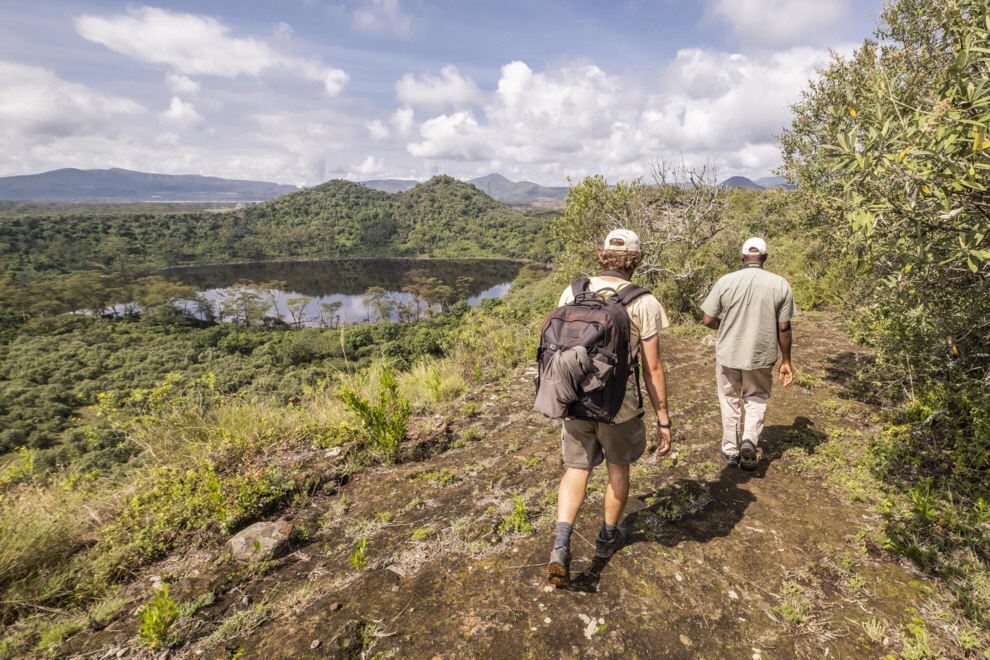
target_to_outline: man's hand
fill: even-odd
[[[662,428],[658,426],[657,431],[657,450],[655,454],[655,458],[659,458],[664,456],[670,452],[671,446],[671,428]]]
[[[779,374],[779,379],[785,388],[792,383],[794,378],[793,374],[792,365],[786,361],[781,363]]]

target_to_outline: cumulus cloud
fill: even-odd
[[[373,156],[369,155],[361,164],[351,167],[349,173],[354,177],[359,178],[366,178],[378,175],[385,171],[385,168],[383,159],[376,160]]]
[[[470,110],[441,114],[415,125],[419,135],[407,143],[408,154],[425,159],[480,164],[495,161],[554,178],[602,172],[618,177],[644,174],[648,161],[660,154],[680,155],[693,165],[716,159],[731,173],[759,174],[779,163],[779,150],[773,136],[789,124],[790,110],[816,69],[828,63],[828,51],[809,48],[797,48],[753,57],[701,49],[682,49],[654,85],[608,72],[592,64],[576,64],[536,73],[522,61],[503,65],[497,88],[481,106],[479,116]],[[403,116],[414,122],[412,111]]]
[[[398,134],[403,137],[407,137],[411,135],[415,127],[415,114],[412,108],[406,106],[396,110],[391,117],[391,122]]]
[[[4,142],[7,148],[15,148],[15,143],[7,141],[19,138],[29,138],[42,141],[70,136],[84,135],[114,130],[114,121],[122,117],[139,114],[146,111],[141,105],[129,99],[104,95],[84,85],[64,81],[47,69],[0,60],[0,131],[6,138]]]
[[[187,128],[195,127],[203,124],[205,120],[195,109],[191,103],[185,102],[178,97],[172,97],[169,108],[160,114],[161,119],[167,123],[180,127]]]
[[[429,108],[443,108],[448,106],[463,107],[477,103],[481,98],[480,90],[470,77],[462,76],[456,66],[448,64],[441,69],[440,76],[423,75],[417,78],[412,74],[407,74],[396,83],[397,98],[411,106]]]
[[[367,128],[369,133],[374,140],[378,141],[386,139],[390,134],[389,128],[379,119],[375,119],[366,123]]]
[[[184,75],[172,73],[166,73],[166,83],[170,91],[175,94],[188,95],[192,95],[198,93],[200,89],[199,83]]]
[[[801,43],[807,43],[808,38],[826,34],[849,17],[850,0],[708,0],[708,12],[711,17],[727,22],[737,37],[747,43],[772,46]]]
[[[84,39],[101,44],[114,51],[138,60],[169,65],[179,74],[233,77],[242,75],[260,76],[274,69],[305,79],[322,83],[328,95],[335,96],[341,93],[348,81],[348,76],[344,71],[326,66],[316,60],[299,57],[282,52],[264,40],[253,37],[232,37],[228,27],[213,17],[173,11],[153,7],[129,8],[126,14],[107,16],[84,15],[75,19],[76,30]],[[286,38],[283,30],[280,38]]]
[[[170,146],[174,147],[179,145],[180,141],[179,136],[171,132],[166,132],[161,134],[160,134],[154,138],[154,143],[161,146]]]
[[[388,32],[402,36],[408,35],[411,30],[411,17],[402,11],[399,0],[363,0],[362,4],[354,10],[352,15],[354,25],[358,30],[369,33],[377,33]]]
[[[431,159],[466,160],[466,161],[487,159],[491,157],[494,145],[489,143],[490,131],[480,125],[470,111],[463,111],[447,115],[442,115],[428,120],[419,128],[423,142],[408,144],[408,152],[414,156]]]

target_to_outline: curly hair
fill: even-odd
[[[602,248],[597,248],[597,259],[600,266],[605,270],[615,270],[625,272],[631,272],[637,269],[641,265],[643,258],[643,252],[636,252],[612,250],[606,250]]]

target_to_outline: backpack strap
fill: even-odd
[[[574,298],[577,298],[579,294],[584,292],[588,290],[590,285],[590,278],[579,278],[581,279],[574,280],[571,285],[571,290]]]
[[[615,296],[615,300],[625,306],[626,306],[636,299],[651,292],[635,284],[631,283],[621,288]]]

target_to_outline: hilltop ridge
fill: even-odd
[[[117,271],[171,265],[307,257],[500,257],[544,259],[550,255],[549,218],[543,214],[527,214],[496,201],[472,185],[447,176],[439,176],[402,193],[385,193],[351,181],[334,180],[240,209],[222,212],[88,214],[67,212],[11,218],[0,225],[0,271],[64,272],[95,267]]]
[[[249,180],[238,180],[196,175],[172,175],[134,171],[120,168],[83,170],[74,168],[65,168],[37,174],[0,177],[0,199],[13,200],[87,201],[91,202],[106,201],[195,201],[252,202],[266,199],[298,190],[296,186]]]

